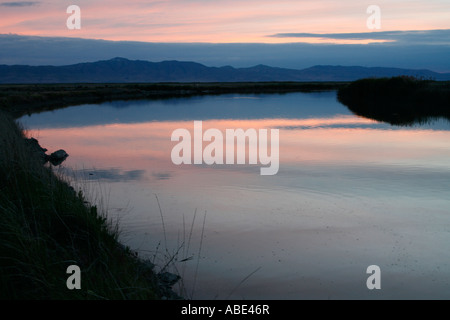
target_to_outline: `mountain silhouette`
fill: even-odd
[[[264,65],[259,65],[247,68],[235,68],[230,66],[216,67],[209,67],[195,62],[173,61],[152,62],[140,60],[131,60],[118,57],[113,59],[62,66],[0,65],[0,83],[4,84],[47,83],[119,83],[142,82],[257,82],[280,81],[354,81],[362,78],[377,77],[390,77],[403,75],[436,80],[450,80],[450,73],[439,73],[428,70],[417,70],[393,68],[350,66],[335,66],[319,65],[300,70],[272,67]]]

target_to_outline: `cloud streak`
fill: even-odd
[[[0,6],[9,7],[26,7],[38,5],[41,2],[35,1],[17,1],[15,2],[4,2],[0,3]]]
[[[311,38],[337,40],[382,40],[387,42],[391,41],[403,44],[450,44],[450,29],[441,29],[439,30],[419,30],[397,31],[362,32],[358,33],[279,33],[267,36],[269,37],[280,38],[305,38],[309,39]]]

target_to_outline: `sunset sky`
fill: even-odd
[[[23,51],[36,50],[35,57],[39,56],[40,45],[35,44],[31,47],[19,47],[9,50],[11,43],[3,41],[7,36],[35,36],[53,38],[90,39],[147,43],[205,44],[292,44],[360,45],[393,44],[429,46],[440,46],[437,61],[443,60],[442,45],[449,53],[450,41],[450,0],[423,0],[371,1],[349,0],[344,1],[316,0],[278,0],[159,0],[155,1],[133,0],[128,1],[84,0],[73,1],[46,0],[42,1],[0,1],[0,44],[7,52],[0,56],[0,63],[22,63]],[[69,6],[75,4],[81,8],[81,30],[69,30],[65,24],[70,15],[66,11]],[[381,11],[381,29],[369,29],[366,23],[371,14],[366,11],[370,5],[377,5]],[[427,67],[442,71],[450,71],[450,66],[437,62],[433,65],[412,63],[411,67]],[[129,58],[142,58],[159,59],[159,55],[139,54],[129,51]],[[97,51],[89,59],[108,58]],[[56,55],[48,63],[61,64]],[[29,64],[38,64],[38,60],[29,58]],[[401,63],[403,59],[396,57],[389,65],[397,61]],[[199,61],[207,63],[208,59],[199,56]],[[261,59],[258,63],[266,63],[268,59]],[[210,59],[212,65],[221,64]],[[427,55],[436,52],[434,47]],[[281,58],[279,66],[284,66]],[[53,53],[41,53],[48,56]],[[184,59],[183,55],[175,59]]]
[[[381,8],[381,31],[446,29],[450,27],[450,1],[445,0],[411,1],[392,1],[380,0],[373,2],[356,0],[336,1],[325,0],[317,1],[281,0],[277,1],[261,0],[168,0],[146,1],[142,0],[114,1],[98,0],[92,1],[82,0],[74,1],[46,0],[44,1],[20,1],[0,3],[0,33],[12,33],[28,35],[76,37],[111,40],[125,40],[159,42],[209,42],[218,43],[241,42],[256,42],[271,43],[307,41],[318,42],[316,38],[273,37],[272,35],[283,33],[357,33],[373,31],[368,29],[366,23],[369,16],[366,9],[374,3]],[[82,28],[78,30],[67,30],[66,19],[70,16],[66,12],[67,7],[73,4],[80,6],[82,17]]]

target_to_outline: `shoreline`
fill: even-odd
[[[3,151],[0,155],[0,212],[2,216],[0,223],[0,295],[1,299],[35,300],[95,299],[106,300],[114,299],[185,300],[171,289],[180,280],[180,276],[167,272],[157,272],[151,260],[139,258],[138,253],[119,242],[120,226],[109,219],[108,214],[87,199],[81,190],[75,190],[69,181],[53,172],[57,165],[44,163],[46,149],[41,147],[36,139],[26,137],[22,129],[12,117],[0,110],[0,146]],[[69,267],[78,266],[81,286],[77,291],[69,287]]]
[[[346,86],[349,82],[243,82],[241,83],[116,83],[92,84],[83,83],[67,84],[20,84],[0,85],[0,109],[7,111],[15,118],[19,118],[23,115],[62,108],[70,106],[91,103],[99,103],[117,100],[143,100],[166,99],[210,95],[233,94],[283,94],[293,92],[309,92],[337,90]]]
[[[88,202],[81,191],[76,192],[69,184],[54,173],[51,165],[43,165],[42,154],[32,147],[16,119],[24,114],[65,107],[76,104],[128,99],[156,99],[232,93],[279,93],[336,90],[343,83],[281,83],[209,84],[126,84],[0,85],[0,147],[5,151],[0,157],[0,187],[3,192],[0,197],[0,210],[5,219],[0,224],[0,251],[2,255],[0,266],[1,297],[8,299],[136,299],[172,300],[185,299],[172,291],[172,286],[180,280],[179,276],[166,272],[162,274],[157,273],[152,262],[138,257],[137,253],[119,242],[120,227],[108,221],[108,212],[100,212],[96,205]],[[79,265],[82,275],[81,290],[69,290],[66,286],[67,275],[66,268],[71,265]]]

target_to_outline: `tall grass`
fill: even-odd
[[[190,223],[190,227],[187,228],[185,215],[182,220],[183,229],[178,232],[177,243],[172,247],[169,246],[167,238],[167,232],[164,220],[164,213],[161,204],[157,195],[155,194],[160,216],[164,240],[164,244],[159,243],[152,256],[152,263],[158,266],[159,274],[170,272],[174,275],[178,275],[177,287],[177,291],[179,295],[188,299],[194,299],[199,266],[202,252],[206,220],[206,212],[204,213],[202,225],[199,239],[194,239],[194,230],[196,223],[197,211],[196,209]],[[193,270],[192,275],[193,283],[186,287],[185,279],[188,269]],[[198,249],[193,244],[194,240],[198,242]]]
[[[108,220],[105,214],[89,203],[81,192],[76,193],[67,182],[56,176],[49,167],[42,165],[39,158],[25,141],[22,131],[8,114],[0,112],[0,289],[0,298],[5,299],[159,299],[163,296],[156,275],[151,265],[138,258],[136,254],[118,241],[119,231],[118,225]],[[81,290],[69,290],[66,285],[66,281],[69,276],[66,272],[68,265],[78,265],[81,270]]]

